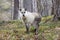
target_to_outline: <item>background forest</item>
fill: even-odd
[[[34,27],[30,27],[30,34],[25,33],[25,29],[26,30],[24,25],[21,21],[17,19],[18,17],[18,13],[17,9],[21,8],[25,8],[28,10],[26,11],[33,12],[37,12],[42,16],[39,29],[38,40],[60,40],[60,0],[0,0],[0,40],[36,40],[35,37],[33,30],[34,30]],[[28,5],[28,6],[27,7],[27,5]]]

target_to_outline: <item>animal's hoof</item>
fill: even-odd
[[[34,29],[34,32],[36,32],[36,29]]]

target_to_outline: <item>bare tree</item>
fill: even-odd
[[[43,16],[50,16],[51,15],[52,5],[52,0],[38,0],[37,4],[38,6],[38,12]]]
[[[53,0],[53,6],[54,12],[53,10],[54,16],[53,20],[55,21],[60,20],[60,0]]]
[[[13,18],[14,20],[18,18],[18,14],[19,4],[19,0],[14,0],[14,11]]]

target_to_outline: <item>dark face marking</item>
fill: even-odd
[[[20,9],[20,12],[24,15],[26,13],[26,9]]]
[[[26,10],[27,9],[20,9],[20,13],[21,12],[23,16],[25,16]]]
[[[25,14],[25,12],[20,12],[23,14]]]
[[[25,11],[27,10],[26,8]]]
[[[22,9],[19,10],[22,11]]]

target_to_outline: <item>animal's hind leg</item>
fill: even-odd
[[[34,28],[35,34],[38,34],[39,24],[35,23],[34,24],[35,30]]]
[[[35,32],[35,34],[38,34],[39,24],[41,20],[41,18],[36,18],[34,22]]]

